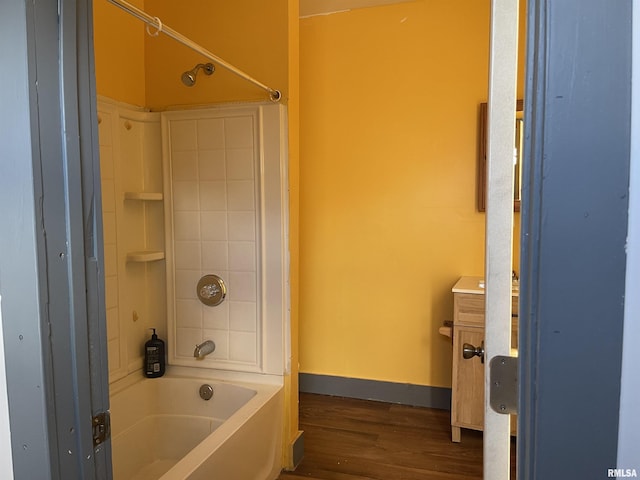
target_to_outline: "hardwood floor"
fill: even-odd
[[[450,419],[448,411],[405,406],[378,402],[310,394],[300,394],[300,428],[304,431],[305,453],[303,460],[295,472],[283,472],[277,480],[471,480],[482,479],[482,432],[463,430],[461,443],[452,443],[450,435]]]

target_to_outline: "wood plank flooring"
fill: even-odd
[[[452,443],[450,433],[450,417],[447,411],[312,394],[300,394],[300,429],[304,430],[305,456],[295,472],[283,472],[277,480],[482,480],[482,433],[463,429],[461,443]],[[512,448],[512,465],[516,449]]]

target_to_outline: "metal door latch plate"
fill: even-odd
[[[518,358],[507,356],[494,356],[490,362],[490,406],[496,412],[502,414],[516,414],[518,410]]]
[[[110,436],[110,411],[101,412],[92,418],[93,440],[94,448],[104,443]]]

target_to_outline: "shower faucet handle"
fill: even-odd
[[[225,299],[227,291],[224,280],[219,276],[212,274],[207,274],[200,279],[196,287],[196,294],[199,300],[204,304],[208,306],[217,306]]]

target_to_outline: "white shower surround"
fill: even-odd
[[[249,104],[166,112],[162,114],[167,283],[168,358],[169,364],[278,375],[285,373],[289,349],[287,335],[289,321],[288,292],[288,227],[286,112],[285,106],[273,104]],[[221,276],[227,284],[227,297],[220,306],[206,307],[196,299],[196,284],[200,277],[209,273]],[[194,345],[209,338],[217,344],[216,351],[200,361],[193,357]]]

